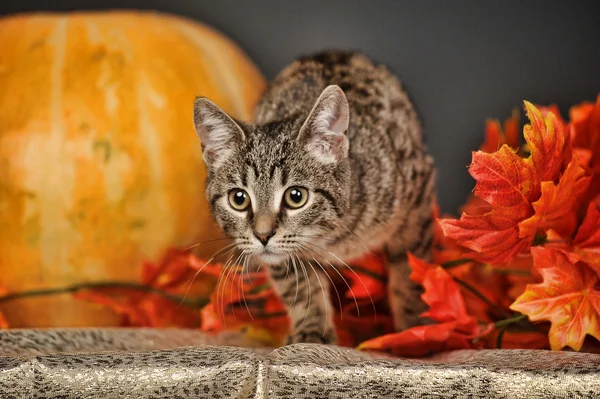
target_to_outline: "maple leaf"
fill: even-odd
[[[531,237],[538,233],[545,234],[545,231],[551,229],[566,237],[571,237],[577,226],[577,206],[582,196],[586,191],[590,183],[591,177],[586,175],[586,170],[580,166],[577,156],[575,154],[560,179],[558,185],[550,181],[541,182],[541,194],[540,199],[532,203],[535,213],[533,216],[519,223],[519,235],[523,238]]]
[[[513,302],[524,292],[528,284],[540,283],[543,280],[535,268],[533,268],[533,259],[530,252],[526,254],[521,254],[512,260],[510,266],[511,273],[506,276],[507,287],[502,302],[502,306],[508,309]]]
[[[445,235],[455,240],[459,244],[473,250],[467,256],[482,262],[501,264],[508,262],[520,253],[526,252],[535,237],[531,234],[524,236],[520,234],[519,223],[535,214],[532,204],[540,198],[542,181],[554,181],[559,175],[567,159],[565,153],[569,153],[569,132],[551,111],[544,117],[540,111],[530,103],[525,101],[525,109],[531,124],[524,126],[524,136],[532,154],[527,158],[522,158],[504,144],[498,151],[490,154],[480,151],[474,152],[469,172],[476,181],[474,194],[491,205],[487,213],[469,214],[463,212],[460,219],[441,219],[440,224]]]
[[[10,326],[8,322],[2,313],[0,311],[0,329],[6,329],[10,328]]]
[[[445,270],[455,279],[459,279],[461,292],[464,300],[467,312],[470,315],[481,321],[492,322],[505,315],[499,309],[503,309],[506,301],[507,276],[496,272],[495,268],[487,264],[483,264],[472,262],[459,266],[450,268]],[[465,287],[464,284],[476,288],[478,292],[486,298],[489,302],[497,307],[493,310],[489,304],[485,302],[473,292]]]
[[[339,274],[331,269],[327,272],[332,283],[330,294],[336,313],[334,320],[338,337],[338,345],[350,347],[354,347],[359,343],[377,336],[393,332],[393,319],[390,313],[387,295],[387,271],[385,258],[380,254],[366,252],[360,257],[348,263],[350,267],[345,267],[339,270]]]
[[[382,304],[377,304],[376,313],[374,315],[371,306],[365,306],[360,308],[360,315],[356,314],[356,309],[352,304],[348,304],[341,314],[337,314],[334,320],[338,339],[338,345],[348,347],[354,347],[360,343],[376,337],[392,333],[394,332],[393,318],[389,313],[389,309],[385,308]]]
[[[572,132],[572,144],[576,151],[586,151],[588,155],[588,163],[593,172],[593,177],[588,191],[584,197],[584,201],[593,201],[600,193],[600,93],[598,95],[595,103],[587,102],[583,102],[575,106],[570,109],[570,124]]]
[[[580,261],[585,262],[600,275],[600,213],[594,203],[589,203],[585,217],[580,226],[572,243],[572,248],[562,251],[569,257],[573,263]]]
[[[565,149],[570,149],[570,143],[569,130],[565,128],[554,113],[550,112],[544,117],[540,111],[534,105],[529,102],[525,101],[525,108],[531,123],[524,126],[524,135],[530,149],[532,162],[537,172],[538,177],[540,181],[554,181],[563,167],[565,160],[571,157],[570,151],[565,151]]]
[[[527,315],[531,321],[549,320],[552,325],[549,332],[550,343],[553,350],[559,350],[567,346],[579,352],[587,333],[600,341],[600,278],[597,273],[582,263],[575,264],[561,251],[549,248],[533,247],[531,251],[534,259],[534,266],[542,276],[543,280],[542,284],[528,285],[526,291],[511,305],[511,309]]]
[[[7,320],[2,312],[0,310],[0,329],[6,329],[10,328],[10,326]],[[1,285],[0,286],[0,296],[3,296],[7,294],[7,290]]]
[[[593,155],[594,160],[600,162],[600,94],[598,94],[595,104],[590,102],[584,102],[571,108],[570,111],[570,121],[572,132],[572,139],[573,147],[589,149]],[[600,167],[595,161],[594,166]]]
[[[472,347],[469,341],[476,338],[477,334],[464,334],[457,331],[458,322],[447,322],[439,324],[414,327],[399,333],[387,334],[361,343],[357,348],[359,350],[382,350],[389,351],[396,356],[419,357],[450,350],[467,349],[471,349]]]
[[[219,269],[218,265],[212,266],[199,259],[192,254],[173,249],[168,251],[159,263],[145,262],[141,268],[141,285],[145,290],[129,288],[120,286],[114,287],[110,286],[83,291],[73,294],[76,298],[89,301],[99,305],[108,307],[121,316],[120,324],[124,326],[147,327],[182,327],[191,328],[200,326],[200,315],[199,310],[202,300],[198,300],[198,308],[181,303],[183,298],[189,303],[188,293],[191,298],[195,297],[206,298],[215,285],[215,268]]]
[[[504,218],[497,216],[491,212],[487,214],[478,216],[463,214],[460,219],[446,219],[440,221],[445,234],[454,239],[462,245],[475,251],[464,254],[466,257],[476,259],[479,261],[494,264],[502,264],[511,260],[518,254],[527,250],[530,246],[530,241],[520,238],[518,226],[511,218]]]
[[[519,115],[518,110],[514,109],[510,117],[505,120],[503,128],[500,125],[500,121],[491,119],[486,121],[485,130],[485,140],[480,149],[485,152],[492,153],[496,151],[505,144],[517,151],[518,147],[519,133]]]
[[[494,327],[490,324],[480,325],[475,318],[467,313],[463,297],[457,284],[447,272],[438,265],[430,264],[408,254],[409,261],[412,271],[410,278],[414,281],[423,285],[424,291],[421,296],[423,300],[430,308],[420,316],[426,317],[439,322],[438,324],[414,327],[401,332],[389,334],[365,341],[359,345],[358,349],[364,350],[368,349],[389,350],[396,355],[405,356],[420,356],[445,350],[473,348],[473,339],[486,334]]]
[[[363,302],[367,301],[371,304],[371,300],[376,301],[380,300],[385,296],[387,287],[386,278],[386,265],[382,256],[374,253],[367,252],[359,258],[350,262],[349,267],[341,270],[342,277],[351,285],[345,295],[346,299],[356,299]],[[329,273],[335,279],[336,273]]]
[[[201,310],[202,322],[201,330],[206,332],[217,333],[221,331],[245,329],[249,337],[261,341],[267,345],[278,345],[282,343],[289,330],[289,320],[285,307],[269,283],[267,274],[263,272],[243,272],[241,267],[236,269],[234,265],[220,279],[211,296],[211,302]]]

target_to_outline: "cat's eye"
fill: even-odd
[[[305,205],[308,200],[308,189],[301,187],[291,187],[286,190],[284,197],[284,202],[287,207],[294,209],[300,208]]]
[[[234,209],[238,211],[244,211],[249,207],[250,203],[250,199],[248,195],[245,190],[239,189],[234,189],[229,192],[228,198],[230,206]]]

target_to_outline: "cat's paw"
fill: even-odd
[[[311,330],[304,331],[299,331],[295,332],[288,336],[286,343],[286,345],[294,344],[299,343],[311,343],[333,345],[337,344],[337,338],[335,332],[332,330],[328,330],[323,333],[323,331]]]

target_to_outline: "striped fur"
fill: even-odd
[[[422,140],[422,128],[415,110],[400,82],[386,67],[375,64],[357,52],[324,52],[300,58],[283,70],[272,82],[257,108],[255,122],[251,125],[238,122],[226,137],[222,126],[230,126],[231,119],[213,104],[203,100],[196,102],[196,126],[206,151],[215,156],[204,144],[209,143],[216,117],[224,123],[214,131],[220,148],[227,148],[218,162],[208,163],[207,193],[215,220],[229,236],[237,240],[239,249],[253,261],[245,265],[268,265],[275,289],[289,308],[293,327],[288,342],[336,342],[328,290],[329,277],[321,272],[325,269],[334,274],[346,267],[346,263],[368,251],[385,251],[389,258],[391,304],[397,329],[401,330],[420,323],[418,316],[424,309],[419,287],[410,282],[406,250],[428,259],[432,242],[432,200],[435,194],[435,166]],[[281,205],[283,193],[291,185],[309,189],[309,200],[302,209],[291,210]],[[245,189],[253,204],[244,212],[235,211],[228,203],[228,192],[237,188]],[[271,221],[274,234],[265,247],[256,237],[254,231],[258,218]],[[332,90],[329,104],[318,101],[332,84],[342,89],[343,95]],[[349,123],[346,132],[343,111],[347,100]],[[209,126],[203,123],[203,114],[209,117]]]

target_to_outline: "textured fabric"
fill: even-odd
[[[207,336],[195,331],[134,329],[0,330],[0,398],[67,398],[96,399],[129,398],[133,399],[262,398],[565,398],[600,398],[600,355],[564,352],[509,350],[493,351],[458,351],[426,359],[396,359],[385,355],[360,352],[344,348],[311,344],[298,344],[276,349],[239,347],[250,343],[237,334]]]

